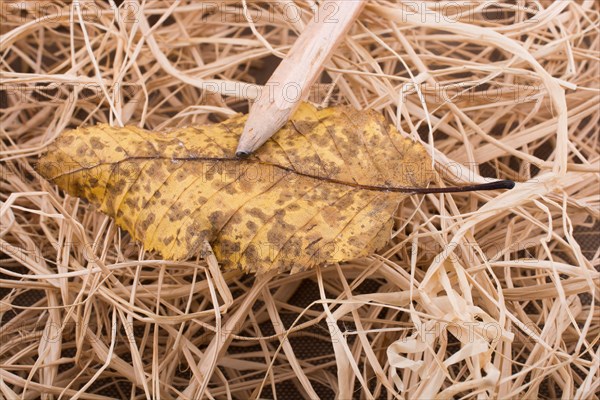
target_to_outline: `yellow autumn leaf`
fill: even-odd
[[[216,125],[187,127],[166,132],[152,132],[130,126],[123,128],[112,127],[105,124],[63,132],[40,160],[37,171],[72,195],[84,198],[115,219],[117,224],[143,243],[146,249],[159,251],[165,259],[183,259],[198,254],[205,239],[211,243],[218,259],[224,267],[253,271],[303,269],[319,264],[345,261],[367,255],[382,247],[390,238],[394,212],[407,194],[390,191],[385,188],[424,187],[431,178],[427,153],[421,145],[401,137],[394,127],[386,123],[383,116],[373,111],[359,111],[343,106],[319,110],[308,104],[303,104],[288,123],[249,159],[243,160],[233,155],[247,116],[237,116]]]

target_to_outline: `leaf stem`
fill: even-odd
[[[490,190],[507,189],[511,189],[515,187],[515,182],[511,180],[501,180],[483,184],[471,185],[463,186],[440,188],[416,188],[415,193],[429,194],[432,193],[455,193],[459,192],[482,191]]]

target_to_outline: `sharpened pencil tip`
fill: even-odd
[[[246,159],[244,158],[248,158],[251,154],[251,152],[242,151],[238,151],[237,153],[236,151],[236,157]]]

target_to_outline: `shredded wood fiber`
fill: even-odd
[[[371,256],[295,274],[268,273],[254,277],[236,271],[223,272],[208,247],[202,258],[170,263],[140,247],[110,219],[83,201],[70,197],[35,174],[33,167],[42,151],[65,129],[101,123],[158,130],[217,122],[246,109],[275,66],[313,15],[314,2],[213,2],[148,0],[144,2],[3,2],[0,11],[1,224],[0,235],[0,397],[34,399],[43,394],[55,399],[162,398],[370,398],[540,398],[599,399],[600,289],[600,3],[592,1],[401,2],[371,1],[311,92],[311,101],[320,106],[344,104],[382,112],[404,137],[420,140],[430,153],[440,177],[435,186],[486,182],[488,177],[519,181],[512,191],[413,196],[396,211],[391,244]]]

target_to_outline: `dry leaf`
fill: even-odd
[[[63,132],[40,161],[38,169],[42,175],[73,195],[85,198],[115,219],[117,224],[143,243],[146,249],[159,251],[165,259],[182,259],[198,254],[204,239],[212,244],[217,258],[224,267],[255,271],[274,269],[301,269],[324,263],[344,261],[367,255],[383,246],[389,239],[395,210],[407,194],[385,190],[390,187],[424,187],[431,178],[430,161],[423,146],[404,138],[378,114],[372,111],[359,112],[347,107],[337,107],[319,110],[305,103],[297,111],[290,122],[248,160],[235,159],[234,152],[247,116],[235,117],[216,125],[187,127],[166,133],[146,131],[135,127],[115,128],[105,124]]]

